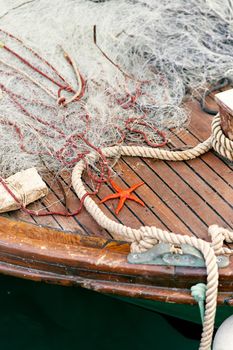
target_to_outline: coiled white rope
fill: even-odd
[[[233,232],[215,225],[209,226],[209,233],[212,238],[212,242],[210,243],[192,236],[176,234],[162,230],[158,228],[144,226],[139,229],[135,229],[116,222],[108,218],[91,198],[87,196],[87,191],[82,181],[82,174],[85,168],[85,163],[82,159],[75,167],[72,174],[72,184],[77,196],[81,199],[85,195],[84,204],[87,210],[96,221],[101,226],[110,232],[128,241],[132,242],[131,247],[131,252],[141,252],[149,249],[159,242],[165,242],[178,245],[181,244],[188,244],[200,250],[204,257],[206,263],[207,279],[206,304],[202,335],[199,350],[209,350],[211,346],[217,302],[218,284],[218,267],[216,259],[216,255],[221,254],[231,254],[233,250],[223,247],[223,241],[233,242]],[[106,157],[123,156],[136,156],[159,159],[161,160],[178,161],[193,159],[207,152],[212,148],[221,155],[233,161],[233,142],[222,133],[220,116],[216,115],[212,123],[212,135],[205,141],[190,149],[182,151],[172,151],[148,147],[132,146],[118,146],[101,149],[103,153]],[[88,156],[93,160],[96,160],[98,156],[93,153]]]

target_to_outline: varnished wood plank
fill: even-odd
[[[225,191],[229,208],[227,210],[226,203],[221,203],[220,212],[222,218],[217,222],[222,225],[224,221],[223,212],[228,215],[231,208],[230,201],[231,193],[226,191],[227,185],[226,181],[229,180],[230,174],[224,172],[224,179],[218,177],[213,168],[215,160],[214,156],[210,158],[203,156],[202,159],[187,163],[187,168],[183,168],[183,164],[169,164],[165,165],[160,162],[155,162],[158,169],[157,174],[150,165],[150,160],[129,159],[119,163],[118,168],[122,162],[124,169],[123,180],[126,185],[130,185],[135,181],[139,181],[139,175],[146,183],[145,187],[138,190],[142,199],[146,198],[147,208],[140,208],[136,203],[128,203],[118,218],[114,213],[114,209],[111,202],[106,205],[102,205],[102,209],[108,216],[117,221],[133,227],[138,227],[144,224],[149,225],[155,225],[170,230],[187,234],[190,228],[191,233],[196,234],[203,238],[204,227],[210,223],[200,216],[200,211],[195,212],[195,200],[200,195],[200,191],[207,194],[207,202],[212,207],[205,210],[210,218],[208,210],[213,209],[215,205],[219,205],[219,201],[214,200],[212,192],[214,187],[220,195],[220,191]],[[76,219],[60,217],[52,218],[34,218],[38,223],[56,227],[61,227],[67,230],[83,230],[93,234],[107,235],[94,221],[84,209],[82,213],[78,215]],[[182,197],[176,186],[171,187],[166,181],[166,177],[172,176],[174,180],[181,184],[176,175],[179,173],[180,169],[182,169],[181,175],[185,180],[182,191],[190,191],[191,188],[195,193],[190,192],[193,201],[193,205]],[[44,203],[46,205],[54,202],[52,209],[64,211],[60,190],[57,187],[55,196],[52,191]],[[195,144],[196,138],[189,133],[183,132],[175,138],[180,140],[182,144]],[[69,204],[69,210],[72,211],[76,209],[80,202],[71,190],[69,194],[70,199]],[[109,186],[102,186],[99,196],[95,197],[96,203],[112,190]],[[196,120],[197,101],[189,107],[193,109],[194,117],[192,120]],[[197,203],[201,210],[204,209],[206,198],[201,198],[202,203]],[[160,186],[156,187],[156,182],[163,186],[164,194]],[[151,176],[147,177],[143,174],[149,172]],[[196,127],[196,122],[194,126],[190,126],[192,130]],[[205,128],[205,123],[203,123],[203,130],[210,128]],[[217,218],[212,212],[213,220]],[[208,181],[212,187],[207,186]],[[218,166],[222,163],[219,159]],[[220,189],[216,188],[219,183]],[[69,187],[70,183],[65,184]],[[197,172],[200,168],[200,174]]]
[[[96,222],[90,215],[85,208],[86,207],[83,207],[81,212],[77,216],[78,219],[88,229],[91,235],[95,235],[100,236],[107,237],[111,238],[112,237],[110,233],[109,233],[97,224]],[[69,193],[68,191],[69,199],[68,199],[70,211],[73,212],[78,209],[80,205],[80,201],[77,197],[71,185],[71,178],[69,174],[63,173],[65,174],[61,174],[61,178],[70,189]],[[92,199],[98,203],[99,203],[99,200],[98,196],[93,196]],[[92,192],[91,186],[86,189],[91,192]],[[114,215],[110,217],[114,219]]]
[[[169,187],[167,183],[163,181],[163,178],[158,176],[158,174],[156,173],[148,166],[146,161],[141,159],[135,158],[128,158],[126,157],[123,159],[135,169],[137,165],[137,173],[140,174],[140,178],[147,183],[147,184],[153,191],[153,201],[155,192],[161,199],[170,209],[174,213],[175,217],[168,216],[169,225],[169,229],[174,232],[179,232],[185,234],[189,234],[200,235],[206,227],[197,215],[195,215],[188,205],[183,201],[171,187]],[[182,221],[186,226],[177,226],[177,222]],[[154,210],[157,211],[157,203],[155,202],[154,206]],[[181,219],[185,217],[185,220]]]
[[[16,210],[18,211],[13,211],[8,213],[9,218],[11,218],[15,220],[20,220],[28,222],[34,224],[36,224],[36,222],[32,216],[20,210]],[[1,213],[0,217],[4,217],[6,215],[2,214]],[[31,206],[27,207],[30,208],[30,207]]]
[[[148,165],[157,174],[167,183],[169,187],[173,189],[177,194],[193,211],[202,221],[206,226],[206,227],[214,222],[221,222],[221,219],[219,217],[205,202],[193,188],[190,184],[190,180],[189,177],[190,173],[188,170],[188,175],[185,165],[181,165],[181,168],[179,169],[175,166],[161,161],[155,162],[152,160],[145,160]],[[206,232],[203,232],[202,237],[199,233],[198,236],[203,238],[207,238]],[[194,179],[194,184],[196,184],[196,179]],[[186,180],[185,182],[183,178],[185,176]]]
[[[221,225],[227,225],[228,223],[227,218],[230,218],[232,214],[232,207],[221,198],[217,193],[214,188],[212,188],[197,174],[193,172],[191,167],[185,167],[180,163],[173,163],[170,168],[175,169],[176,173],[181,173],[182,178],[188,185],[201,199],[205,205],[206,211],[211,211],[211,215],[213,219],[217,223]],[[191,164],[197,161],[190,161],[190,165]],[[209,221],[205,221],[209,226]],[[229,224],[230,228],[232,226]]]
[[[73,234],[41,228],[19,222],[0,222],[0,272],[37,280],[45,280],[66,285],[79,285],[100,291],[135,297],[147,298],[153,300],[167,300],[165,293],[169,296],[169,300],[192,303],[189,290],[191,285],[206,280],[206,269],[181,268],[141,265],[128,265],[126,258],[129,251],[129,245],[123,242],[116,242],[112,240],[106,231],[101,229],[84,209],[76,218],[70,218],[67,222],[65,218],[51,217],[47,224],[77,232]],[[166,162],[135,158],[127,158],[121,159],[115,169],[120,172],[117,180],[118,184],[123,187],[130,186],[136,182],[143,180],[146,184],[137,190],[136,195],[144,201],[147,207],[143,208],[134,203],[128,202],[118,217],[114,214],[115,202],[109,202],[100,206],[103,212],[112,219],[133,227],[139,227],[143,224],[156,226],[180,233],[193,234],[208,240],[207,233],[208,225],[215,223],[229,227],[233,226],[232,217],[232,166],[213,152],[209,152],[198,159],[187,162],[178,163]],[[197,100],[188,105],[192,110],[192,119],[188,129],[172,137],[173,146],[194,145],[210,136],[211,117],[200,111]],[[222,303],[224,296],[229,295],[233,287],[233,261],[230,266],[220,270],[220,285],[219,289]],[[64,209],[64,202],[60,188],[55,188],[45,202],[34,206],[54,203],[52,208],[59,208]],[[71,188],[69,194],[68,209],[73,212],[79,206],[80,202]],[[93,197],[98,206],[101,198],[113,192],[111,186],[107,184],[102,186],[100,193]],[[70,178],[64,176],[61,180],[65,183],[66,188],[70,188]],[[16,213],[12,214],[25,219],[25,214]],[[85,236],[84,231],[88,232],[92,236]],[[28,216],[28,220],[35,221],[33,217]],[[210,99],[210,106],[215,103]],[[86,178],[87,186],[91,185]],[[43,224],[47,221],[41,218]],[[55,203],[57,199],[61,203]]]
[[[205,269],[178,269],[175,275],[173,267],[164,267],[127,264],[125,258],[126,252],[124,243],[122,252],[109,250],[103,239],[92,237],[84,237],[77,235],[66,234],[38,227],[20,222],[15,222],[0,218],[0,272],[20,277],[33,279],[39,281],[48,281],[65,285],[79,285],[83,287],[93,289],[100,292],[113,293],[130,297],[138,297],[153,300],[187,303],[194,303],[189,290],[190,285],[205,278]],[[220,288],[218,302],[222,304],[226,298],[230,299],[230,292],[225,291],[222,285],[223,278],[228,279],[233,273],[232,267],[229,273],[227,269],[220,277]],[[5,234],[6,224],[10,233],[8,238]],[[182,274],[187,285],[182,287]],[[9,242],[13,243],[13,248],[9,246]],[[17,244],[19,239],[21,244]]]
[[[230,179],[226,182],[215,170],[214,172],[212,168],[208,167],[204,161],[207,157],[208,159],[209,154],[206,155],[201,158],[197,158],[195,162],[186,162],[186,163],[190,168],[194,170],[195,174],[197,177],[201,177],[202,180],[206,182],[207,186],[208,186],[218,194],[218,196],[222,198],[223,202],[226,202],[231,209],[233,209],[231,203],[232,203],[233,193],[233,188],[231,182],[230,184]],[[182,137],[183,144],[189,144],[190,141],[194,141],[192,137],[189,135]],[[227,216],[227,211],[226,214]]]
[[[141,223],[145,225],[159,225],[161,228],[170,229],[171,225],[169,225],[170,220],[175,219],[174,214],[164,203],[150,188],[147,184],[146,178],[142,180],[145,180],[145,184],[136,190],[135,194],[146,203],[144,208],[140,206],[133,202],[129,201],[128,204],[132,209],[133,212],[141,219]],[[121,178],[117,178],[117,182],[123,187],[129,187],[136,183],[140,182],[141,178],[138,176],[138,172],[133,171],[124,161],[120,160],[116,166],[116,170],[123,172],[124,183]],[[177,226],[181,229],[185,228],[184,227],[183,222],[178,222]],[[122,211],[119,215],[123,221],[124,217],[124,212]],[[136,159],[140,162],[142,160]]]
[[[60,232],[51,230],[20,222],[16,222],[1,218],[0,221],[0,261],[26,267],[29,265],[31,269],[43,270],[59,274],[67,274],[91,276],[96,278],[96,273],[98,272],[100,280],[107,272],[106,279],[120,279],[125,280],[126,276],[132,282],[143,277],[150,284],[153,278],[155,283],[170,284],[174,271],[174,267],[160,267],[151,266],[148,268],[143,265],[132,265],[127,263],[126,258],[129,250],[125,244],[115,243],[119,247],[115,250],[110,244],[110,248],[103,239],[95,238],[83,240],[82,236],[74,235],[68,233],[64,234]],[[6,238],[5,231],[6,224],[8,228],[9,233]],[[164,279],[166,275],[170,277]]]
[[[71,212],[71,208],[65,208],[64,201],[64,195],[59,187],[50,176],[44,176],[44,179],[47,183],[50,189],[49,195],[41,202],[48,208],[49,211],[60,212],[67,212],[65,211]],[[78,220],[77,220],[73,217],[66,217],[57,215],[53,217],[55,218],[55,219],[64,230],[81,232],[84,234],[88,234],[79,222]],[[69,195],[69,188],[63,184],[62,184],[65,192],[67,193],[67,198]]]
[[[183,289],[154,287],[138,285],[134,284],[135,285],[105,281],[89,280],[91,279],[69,276],[57,276],[47,272],[42,272],[37,270],[30,272],[26,269],[18,268],[20,267],[4,264],[6,265],[0,263],[0,269],[1,273],[26,279],[30,279],[39,282],[46,282],[63,285],[64,286],[78,286],[98,292],[108,294],[116,295],[129,298],[133,298],[166,302],[192,305],[196,303],[188,289]],[[232,292],[219,292],[218,294],[217,301],[218,305],[233,305]]]

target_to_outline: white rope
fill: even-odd
[[[228,242],[233,242],[233,232],[219,227],[215,225],[210,226],[208,231],[212,238],[212,242],[210,243],[192,236],[176,234],[162,230],[158,228],[144,226],[139,229],[135,229],[116,222],[108,218],[91,198],[88,195],[83,202],[87,210],[100,226],[112,233],[128,241],[132,242],[131,247],[131,252],[141,252],[149,249],[159,242],[165,242],[177,245],[182,244],[188,244],[200,250],[204,257],[206,263],[207,279],[206,306],[201,340],[199,350],[209,350],[211,346],[217,302],[218,282],[218,268],[216,258],[216,254],[232,254],[232,249],[222,247],[224,240]],[[193,159],[209,151],[213,147],[219,154],[233,161],[233,143],[222,133],[220,116],[216,115],[212,124],[212,135],[205,141],[190,149],[182,151],[172,151],[155,148],[135,146],[117,146],[102,149],[103,154],[107,157],[124,156],[135,156],[146,157],[164,160],[179,161]],[[85,163],[82,159],[75,167],[72,174],[72,184],[77,195],[80,199],[88,193],[82,181],[82,174],[85,168]],[[92,152],[88,157],[93,160],[97,160],[98,155]]]

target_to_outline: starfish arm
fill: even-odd
[[[130,194],[131,195],[127,198],[134,201],[137,203],[143,205],[141,206],[145,206],[144,202],[135,196],[136,195]]]
[[[121,197],[119,201],[118,205],[115,212],[117,214],[119,214],[120,211],[124,205],[125,202],[127,198],[125,197]]]
[[[110,182],[111,186],[115,189],[114,190],[118,192],[118,193],[122,191],[122,189],[112,180],[110,180]]]
[[[144,184],[144,182],[139,182],[141,183],[136,184],[131,187],[130,186],[129,192],[132,192],[136,189]]]
[[[119,193],[117,193],[107,196],[100,201],[100,203],[103,203],[111,199],[114,199],[119,197]]]

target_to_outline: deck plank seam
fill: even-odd
[[[168,225],[162,220],[150,206],[145,203],[145,208],[147,208],[162,224],[165,227],[169,230],[170,229]],[[127,166],[138,178],[144,182],[145,182],[137,172],[133,169],[132,168],[122,157],[122,162],[124,162]],[[144,184],[147,186],[160,200],[160,198],[150,187],[147,183]],[[119,175],[119,176],[124,183],[128,186],[130,186],[130,184],[128,184],[126,180]],[[137,192],[137,197],[143,201],[143,198]],[[142,225],[144,225],[144,222],[141,220]],[[162,202],[164,202],[163,200]]]
[[[74,219],[79,226],[83,229],[87,236],[90,235],[87,229],[86,229],[85,225],[83,225],[75,216],[71,217]],[[57,194],[57,192],[56,194],[47,182],[46,182],[48,186],[51,191],[59,201],[59,203],[61,203],[64,208],[65,206],[64,207],[64,202]],[[70,214],[71,212],[71,211],[68,207],[67,210]],[[55,217],[53,214],[52,217]]]
[[[118,217],[116,217],[115,213],[111,211],[105,203],[103,203],[105,208],[109,210],[114,217],[116,219],[121,223],[122,223]],[[94,191],[93,190],[90,186],[85,180],[84,178],[84,183],[88,188],[90,191]],[[70,189],[69,190],[78,198],[72,186],[68,188]],[[67,186],[69,186],[68,182],[64,179],[62,179]],[[100,198],[98,194],[96,196],[100,201]],[[85,208],[84,206],[84,210],[86,210]]]
[[[230,169],[228,170],[233,170],[233,164],[231,165],[232,162],[225,159],[219,155],[216,151],[212,151],[212,154],[219,160],[224,163],[224,165],[228,168]],[[203,140],[196,136],[191,129],[187,129],[190,134],[194,137],[195,137],[198,142],[202,142]],[[200,156],[200,158],[204,161],[202,158],[203,156],[204,155]],[[216,172],[214,168],[211,167],[213,171],[215,171]],[[217,174],[221,177],[218,173]]]
[[[232,210],[233,208],[232,204],[229,203],[228,200],[225,199],[220,192],[218,192],[216,188],[215,188],[199,173],[192,167],[191,162],[185,161],[183,161],[189,168],[190,169],[200,178],[206,183],[205,184],[213,190],[228,206],[229,204],[229,206]],[[177,139],[178,138],[185,146],[186,144],[180,137],[176,135]],[[224,182],[230,187],[233,188],[233,187],[228,185],[230,184],[225,181]],[[203,159],[199,158],[197,159],[203,162]],[[219,175],[218,173],[214,171],[215,174],[218,175]],[[219,177],[221,178],[220,175]]]
[[[116,216],[115,212],[106,204],[108,203],[103,203],[105,207],[119,223],[123,224],[123,223],[118,216]],[[142,225],[144,225],[144,223],[132,210],[126,202],[125,204],[127,208],[140,223]],[[152,212],[163,225],[168,229],[170,228],[164,223],[161,220],[156,214]],[[110,185],[108,184],[105,185],[110,189],[112,193],[114,192]],[[120,176],[119,176],[123,182],[127,185],[128,185],[126,181]],[[91,190],[92,190],[89,185],[89,184],[84,181],[86,186]],[[98,193],[96,196],[99,200],[101,200],[101,199]],[[72,188],[73,193],[76,195],[75,193]],[[139,197],[141,200],[142,198],[139,195]],[[113,238],[111,234],[111,237],[113,240],[114,236]],[[148,209],[150,209],[149,206]],[[136,195],[138,196],[138,194]]]
[[[54,188],[50,186],[52,185],[47,181],[49,180],[44,180],[52,193],[58,200],[59,204],[60,203],[64,209],[65,207],[64,197],[63,199],[62,199],[59,194],[58,194],[52,189]],[[75,222],[77,224],[81,227],[80,228],[83,226],[81,224],[77,218],[73,217],[71,217]],[[85,230],[85,232],[86,232],[88,236],[89,234],[87,230]],[[68,208],[66,209],[70,212],[71,212]],[[55,217],[54,214],[53,217]]]
[[[191,229],[190,228],[181,217],[177,214],[173,208],[169,206],[167,202],[165,201],[164,200],[159,194],[155,193],[155,192],[152,187],[148,184],[146,184],[155,195],[170,209],[173,213],[188,229],[193,235],[197,237],[196,233]],[[169,231],[173,231],[173,229],[167,226],[167,228]],[[143,181],[143,179],[140,175],[136,173],[139,178]],[[167,184],[162,180],[164,179],[160,178],[164,183],[166,186]],[[140,158],[139,158],[142,162],[144,160]],[[173,191],[173,192],[175,195],[177,194]],[[160,217],[159,220],[161,221]],[[140,196],[139,197],[141,200]],[[182,199],[181,201],[183,202]],[[129,166],[130,168],[130,165]]]
[[[143,221],[139,218],[137,214],[133,212],[133,211],[127,203],[125,202],[124,206],[127,207],[127,208],[139,222],[142,225],[144,225]],[[129,186],[129,185],[120,175],[118,175],[120,178],[124,183],[125,184],[127,185],[125,186]],[[110,189],[112,193],[115,193],[112,188],[109,184],[106,184],[106,186]],[[139,198],[138,194],[137,195]],[[147,205],[146,206],[147,208]]]
[[[27,218],[28,217],[32,220],[34,224],[38,225],[37,222],[33,216],[29,214],[27,214]],[[15,211],[11,212],[8,213],[9,217],[9,218],[14,220],[15,218]],[[16,217],[16,220],[22,220],[20,219],[20,215],[24,213],[20,208],[18,212],[19,216],[19,217]],[[28,220],[27,222],[29,222]]]
[[[123,225],[123,223],[119,217],[118,218],[114,211],[114,210],[111,209],[107,204],[108,203],[102,203],[102,204],[109,213],[113,216],[116,221]],[[88,189],[92,191],[92,190],[89,184],[84,180],[85,185],[89,188]],[[101,199],[100,196],[97,192],[96,196],[100,202]],[[106,230],[108,232],[112,239],[114,239],[114,237]],[[86,210],[85,208],[84,206],[84,210]]]
[[[231,205],[228,201],[228,200],[225,199],[220,192],[217,191],[210,183],[206,181],[206,179],[201,176],[203,175],[201,175],[194,169],[192,167],[187,161],[184,161],[187,166],[199,177],[201,178],[203,182],[206,182],[204,183],[214,191],[212,192],[215,192],[223,201],[225,203],[231,208],[229,209],[233,209],[232,203]]]
[[[46,212],[49,212],[49,209],[48,208],[43,201],[43,198],[40,202],[41,205]],[[60,223],[59,223],[54,215],[49,216],[55,221],[60,229],[63,229]],[[41,210],[40,208],[38,211]],[[39,225],[41,225],[40,222]],[[37,217],[36,218],[37,220]]]
[[[184,179],[182,177],[183,182],[186,183],[186,184],[198,197],[202,199],[202,201],[218,216],[216,217],[220,217],[223,221],[225,223],[231,228],[232,228],[232,226],[228,224],[228,222],[224,219],[226,218],[223,218],[221,214],[218,213],[214,207],[207,202],[206,201],[190,184]],[[168,166],[179,176],[179,173],[169,165],[167,161],[165,161]],[[208,224],[207,226],[209,226]]]
[[[205,227],[208,227],[208,225],[199,215],[180,195],[172,189],[168,183],[164,182],[164,179],[157,173],[154,170],[150,165],[150,164],[144,161],[144,159],[141,160],[144,162],[149,168],[150,166],[151,171],[162,181],[163,181],[166,186],[183,202],[197,218],[198,219],[203,223]],[[180,174],[177,174],[182,181],[183,179],[178,175]],[[197,236],[194,232],[193,234],[196,236]],[[170,169],[173,170],[173,168]]]
[[[69,189],[76,198],[78,198],[71,185],[70,187],[69,184],[66,180],[67,179],[60,177],[62,176],[59,176],[62,182],[63,182],[67,185]],[[86,230],[84,231],[86,231],[88,236],[92,235],[92,233],[88,232],[91,230],[87,228],[84,224],[80,222],[80,224],[81,228],[82,226],[86,228]],[[108,235],[110,239],[113,239],[113,236],[106,230],[104,230],[107,235]],[[78,216],[74,216],[72,217],[78,224],[79,222],[79,221],[77,217]],[[86,183],[85,183],[88,188],[92,191],[92,190],[88,184]],[[84,206],[83,210],[86,210]],[[88,215],[91,215],[88,213],[87,211]],[[69,212],[71,212],[70,209]],[[92,219],[91,216],[90,218]]]
[[[233,186],[226,180],[217,172],[216,171],[213,167],[208,164],[203,157],[206,155],[203,155],[198,158],[199,159],[210,169],[217,175],[221,178],[221,180],[231,187],[233,190]],[[202,140],[197,137],[188,129],[187,130],[198,142],[202,142]],[[178,136],[180,135],[175,135],[184,145],[188,145]],[[221,157],[217,156],[218,160],[223,161],[223,159]],[[230,170],[232,170],[228,165],[224,163]],[[216,152],[212,152],[213,155],[216,156]]]

